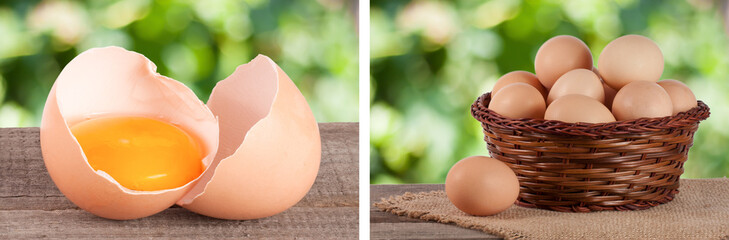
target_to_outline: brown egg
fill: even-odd
[[[591,70],[592,70],[592,71],[601,81],[603,80],[601,74],[600,76],[599,70],[595,67],[593,66]]]
[[[523,83],[512,83],[499,90],[499,94],[493,97],[488,107],[490,109],[508,118],[533,118],[542,119],[546,106],[544,99],[540,92],[529,84]]]
[[[559,77],[571,70],[581,68],[590,70],[593,66],[592,56],[590,51],[586,44],[576,37],[565,35],[561,35],[552,38],[545,42],[539,49],[535,58],[535,69],[536,75],[541,83],[549,90]]]
[[[492,95],[494,95],[502,88],[512,83],[521,82],[529,84],[535,88],[546,98],[548,93],[546,89],[541,84],[535,75],[529,72],[525,71],[513,71],[504,75],[500,78],[498,80],[495,84],[492,91]]]
[[[598,66],[602,78],[612,88],[618,90],[629,83],[635,81],[642,81],[657,82],[662,74],[664,66],[663,56],[658,46],[650,39],[646,37],[638,35],[627,35],[618,38],[609,43],[602,51],[598,60]]]
[[[473,156],[462,159],[452,167],[448,173],[445,184],[445,189],[448,199],[459,209],[469,214],[479,216],[484,216],[493,215],[504,211],[514,204],[519,194],[519,184],[518,179],[513,171],[504,163],[496,159],[483,156]]]
[[[697,106],[697,100],[695,96],[688,86],[680,81],[674,80],[662,80],[657,83],[667,92],[671,99],[673,106],[673,115],[682,112],[687,111]]]
[[[603,101],[605,106],[609,109],[611,109],[613,100],[615,95],[617,91],[609,86],[605,83],[597,68],[593,66],[592,71],[593,72],[600,78],[604,90],[605,100]]]
[[[545,115],[545,119],[550,120],[557,120],[570,123],[584,122],[585,123],[605,123],[612,122],[616,120],[608,108],[594,98],[578,94],[570,94],[557,99],[546,109]]]
[[[612,104],[617,91],[606,84],[607,83],[602,82],[603,87],[604,91],[605,98],[604,102],[605,106],[609,108],[610,109],[612,108]]]
[[[613,101],[612,108],[612,112],[616,119],[621,121],[641,118],[646,117],[652,118],[670,116],[673,112],[673,107],[670,96],[661,86],[654,82],[642,81],[635,81],[626,85],[618,91]]]
[[[595,99],[602,103],[604,100],[605,95],[602,83],[596,74],[590,70],[586,69],[575,69],[566,73],[557,80],[549,92],[547,100],[547,105],[551,104],[555,100],[563,96],[571,94],[578,94],[590,97]]]

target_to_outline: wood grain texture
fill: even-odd
[[[257,239],[266,238],[352,239],[358,236],[358,143],[359,125],[355,123],[319,123],[322,141],[322,159],[319,174],[312,188],[304,199],[290,209],[278,215],[258,220],[234,221],[215,219],[196,214],[175,206],[155,215],[137,220],[121,221],[103,219],[81,210],[63,196],[54,185],[45,168],[41,154],[38,128],[0,128],[0,239],[33,238],[97,238],[101,237],[121,239],[160,238],[205,238],[212,239],[249,237]]]
[[[444,184],[401,184],[397,185],[370,185],[370,235],[371,239],[501,239],[501,238],[476,230],[462,228],[455,225],[430,222],[426,221],[397,215],[390,213],[384,212],[373,206],[374,203],[390,196],[403,194],[406,192],[418,192],[444,190]]]

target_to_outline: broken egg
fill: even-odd
[[[191,90],[181,83],[156,73],[156,66],[143,55],[117,47],[89,49],[76,57],[61,72],[48,95],[41,123],[41,147],[46,168],[59,190],[76,205],[92,214],[111,219],[134,219],[149,216],[176,204],[199,214],[222,219],[251,219],[267,217],[288,209],[304,197],[313,184],[319,169],[321,146],[317,123],[303,95],[283,71],[268,57],[260,55],[247,64],[239,66],[232,75],[216,84],[207,104],[202,103]]]

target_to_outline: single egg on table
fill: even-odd
[[[580,68],[590,70],[593,66],[592,54],[586,44],[576,37],[565,35],[561,35],[552,38],[543,43],[538,50],[535,59],[535,72],[538,79],[547,89],[551,89],[553,85],[559,77],[572,70]]]
[[[463,159],[456,163],[449,171],[446,178],[445,187],[446,194],[448,198],[458,209],[469,214],[479,216],[484,216],[493,215],[505,211],[514,204],[519,194],[519,181],[513,170],[508,167],[505,163],[493,158],[482,156],[472,156]]]
[[[670,96],[673,107],[673,115],[677,114],[681,112],[687,111],[697,106],[697,100],[695,96],[688,86],[682,82],[675,80],[670,79],[657,82],[668,94]]]
[[[616,119],[620,121],[627,120],[631,120],[641,118],[651,118],[671,116],[673,112],[673,105],[670,96],[661,86],[654,82],[646,81],[635,81],[626,85],[617,92],[613,101],[612,108],[612,112]]]
[[[519,118],[533,118],[538,119],[542,118],[546,107],[545,101],[540,92],[529,84],[519,82],[510,84],[500,90],[498,95],[492,97],[491,101],[488,106],[488,108],[506,117],[518,119]]]
[[[572,94],[563,96],[552,102],[546,110],[544,119],[549,120],[557,120],[570,123],[576,123],[580,122],[587,123],[605,123],[614,122],[616,119],[608,108],[600,102],[593,98],[578,94]]]
[[[540,82],[535,75],[529,72],[525,71],[513,71],[504,75],[500,78],[496,82],[491,92],[492,96],[496,94],[499,90],[506,86],[510,84],[519,82],[526,83],[532,86],[536,89],[546,98],[548,92]]]
[[[40,136],[43,159],[50,176],[60,191],[72,202],[86,211],[105,218],[121,220],[145,217],[164,210],[175,204],[199,214],[222,219],[252,219],[270,216],[286,210],[304,197],[313,183],[319,168],[321,146],[317,124],[305,99],[285,73],[270,59],[262,55],[239,67],[227,78],[216,85],[207,104],[202,103],[191,90],[181,83],[156,73],[156,65],[142,55],[117,47],[92,48],[80,54],[65,66],[52,87],[45,105],[41,123]]]
[[[578,94],[590,97],[595,99],[601,103],[604,102],[605,92],[602,86],[602,83],[597,75],[589,69],[575,69],[566,73],[558,79],[550,90],[547,100],[547,106],[557,99],[563,96],[571,94]]]
[[[602,51],[599,57],[598,62],[599,73],[604,81],[613,89],[619,90],[630,82],[639,81],[657,82],[663,73],[664,65],[664,61],[662,53],[659,47],[650,39],[646,37],[638,35],[627,35],[618,38],[610,42]]]

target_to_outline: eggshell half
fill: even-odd
[[[205,155],[203,163],[206,167],[212,163],[218,144],[218,124],[213,114],[195,95],[191,90],[179,82],[160,75],[156,71],[156,66],[142,55],[116,47],[90,49],[77,56],[62,71],[53,86],[44,108],[40,131],[42,153],[46,167],[52,179],[61,192],[76,205],[85,210],[101,217],[120,220],[139,218],[151,215],[170,207],[191,188],[197,179],[183,186],[172,189],[156,191],[134,191],[121,186],[110,176],[102,171],[94,171],[89,164],[81,148],[69,127],[78,122],[100,115],[131,115],[152,117],[168,121],[186,130],[196,136],[204,147]]]
[[[178,204],[191,211],[211,217],[236,220],[263,218],[279,213],[291,207],[304,197],[314,182],[319,168],[321,153],[321,145],[318,127],[314,117],[304,97],[285,73],[270,58],[260,55],[249,63],[238,67],[232,75],[217,84],[208,102],[210,108],[220,120],[220,145],[214,165],[215,172],[206,172],[198,185],[181,199]]]

